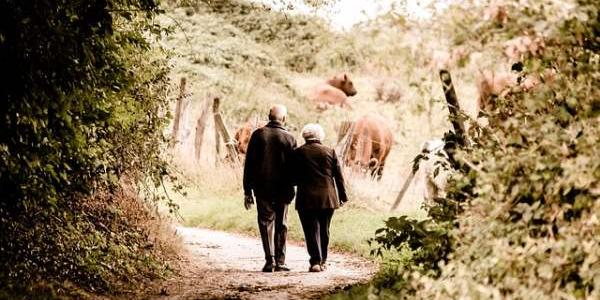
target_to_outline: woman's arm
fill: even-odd
[[[338,197],[340,202],[343,203],[347,202],[348,200],[345,188],[345,184],[339,161],[335,152],[335,150],[332,150],[333,155],[333,175],[338,193]]]

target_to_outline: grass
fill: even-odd
[[[179,212],[184,226],[201,227],[258,236],[257,215],[255,206],[249,210],[245,210],[243,203],[243,196],[238,168],[223,167],[197,176],[188,184],[187,195],[171,195],[180,208]],[[383,221],[389,217],[400,213],[419,217],[422,213],[418,209],[399,212],[389,212],[365,202],[365,198],[357,197],[346,205],[335,212],[331,226],[331,245],[333,249],[368,256],[370,250],[367,240],[374,235],[375,230],[383,226]],[[288,211],[288,237],[294,241],[303,241],[303,233],[293,202]]]
[[[346,176],[351,203],[335,213],[332,223],[332,246],[337,249],[367,255],[369,251],[367,241],[389,216],[406,215],[422,218],[425,213],[419,209],[422,198],[418,179],[411,187],[397,211],[388,212],[423,142],[435,137],[439,138],[450,129],[441,83],[436,69],[418,67],[413,54],[426,57],[421,48],[415,50],[411,39],[401,38],[416,33],[399,28],[392,35],[358,32],[353,36],[334,34],[318,24],[285,27],[284,34],[265,35],[266,27],[253,25],[286,22],[314,22],[310,19],[295,20],[295,16],[284,16],[274,12],[253,14],[260,22],[239,12],[251,9],[241,2],[231,1],[225,6],[208,7],[200,2],[194,11],[181,8],[170,9],[167,17],[160,19],[163,24],[175,26],[175,32],[160,43],[173,52],[173,78],[176,83],[181,76],[186,76],[189,82],[190,104],[184,114],[179,145],[172,154],[179,167],[190,180],[188,196],[176,198],[184,224],[257,235],[256,210],[246,211],[242,205],[241,170],[220,166],[215,168],[215,142],[212,121],[208,120],[200,160],[192,159],[195,122],[200,113],[200,107],[207,94],[221,95],[224,120],[232,132],[247,119],[265,119],[267,111],[272,104],[281,103],[288,107],[290,132],[301,142],[298,130],[307,122],[318,122],[326,129],[325,145],[336,146],[337,128],[342,121],[355,119],[366,113],[374,112],[387,118],[394,134],[394,142],[381,182],[374,182],[353,174]],[[314,85],[329,76],[348,71],[359,93],[350,100],[354,110],[335,108],[319,113],[305,97]],[[462,106],[471,107],[476,98],[473,80],[477,73],[473,66],[467,70],[453,70],[452,74]],[[398,88],[402,95],[397,103],[376,102],[376,88],[383,82]],[[301,72],[290,66],[289,54],[304,54],[315,60],[316,67],[309,72]],[[291,239],[302,240],[302,232],[296,211],[291,207],[288,218]],[[303,40],[306,32],[317,34],[320,49],[317,54],[308,50],[312,40]],[[357,60],[357,65],[341,63],[334,58],[350,56]]]

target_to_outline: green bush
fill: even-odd
[[[357,50],[352,37],[332,32],[323,21],[315,17],[304,15],[288,15],[283,12],[274,11],[265,5],[236,0],[204,1],[203,0],[181,2],[182,6],[188,5],[195,8],[198,13],[216,15],[220,16],[254,40],[256,43],[269,45],[277,49],[277,55],[289,70],[300,72],[319,70],[324,66],[330,67],[349,68],[358,66],[361,58]],[[241,49],[247,45],[240,45]]]
[[[529,58],[525,64],[530,73],[543,72],[544,68],[551,67],[557,70],[557,76],[530,92],[517,91],[497,100],[498,108],[489,114],[489,124],[475,140],[473,147],[459,150],[456,154],[457,161],[469,162],[470,168],[461,167],[450,183],[448,199],[441,199],[429,210],[430,220],[416,221],[400,218],[388,220],[387,227],[379,231],[375,239],[386,248],[411,250],[411,259],[396,265],[398,271],[386,273],[376,283],[371,295],[387,299],[391,294],[405,298],[431,299],[597,299],[600,295],[600,241],[599,237],[600,227],[600,152],[597,148],[600,135],[600,52],[600,19],[597,5],[590,1],[579,1],[576,11],[562,21],[550,25],[556,26],[542,56]],[[533,6],[522,15],[511,15],[522,24],[527,16],[552,13],[541,6]],[[459,211],[443,209],[462,202]],[[496,34],[503,36],[515,28],[509,28]]]
[[[148,38],[161,34],[162,29],[152,22],[153,16],[160,12],[155,0],[43,1],[9,1],[0,2],[0,56],[2,63],[0,74],[0,121],[2,129],[0,136],[0,255],[0,293],[15,296],[21,293],[35,295],[41,286],[50,287],[49,294],[64,295],[71,285],[89,291],[107,291],[116,283],[140,279],[135,274],[159,274],[165,267],[153,252],[143,247],[148,237],[140,224],[135,223],[124,213],[116,198],[121,197],[125,178],[132,186],[139,182],[152,182],[158,184],[166,172],[166,166],[159,154],[163,143],[162,129],[165,125],[167,76],[168,70],[163,53],[151,47]],[[137,203],[136,195],[129,195],[124,202]]]

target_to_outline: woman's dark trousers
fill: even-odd
[[[298,211],[305,237],[305,241],[308,252],[310,256],[310,264],[312,265],[325,263],[327,259],[329,240],[329,227],[333,215],[334,209],[310,209],[308,210],[300,210]]]

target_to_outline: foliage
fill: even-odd
[[[356,37],[343,33],[333,31],[325,25],[323,21],[315,17],[272,10],[264,5],[236,0],[222,1],[185,1],[172,3],[167,12],[158,18],[159,23],[175,29],[161,40],[161,44],[173,52],[172,62],[173,66],[172,76],[185,76],[188,80],[191,99],[188,112],[192,119],[197,116],[206,94],[220,95],[223,100],[221,105],[225,119],[231,130],[237,125],[255,117],[264,118],[270,105],[274,103],[286,104],[290,113],[288,127],[299,128],[307,122],[314,122],[319,115],[314,106],[306,101],[306,95],[312,86],[330,76],[345,71],[351,72],[365,60],[361,47],[356,47]],[[337,120],[329,122],[332,129]],[[191,128],[196,125],[190,122],[187,126]],[[299,72],[310,70],[311,74]]]
[[[597,147],[600,130],[599,47],[600,20],[597,6],[589,1],[578,1],[576,10],[559,22],[547,25],[555,27],[542,57],[530,57],[524,62],[530,73],[541,72],[548,66],[555,68],[560,75],[529,92],[518,91],[497,100],[498,108],[489,115],[489,125],[475,138],[473,148],[462,149],[455,154],[457,161],[469,161],[469,172],[459,172],[451,181],[448,199],[441,199],[429,211],[430,221],[420,221],[398,218],[388,220],[387,227],[379,230],[375,240],[386,249],[410,249],[413,254],[412,258],[397,265],[398,272],[387,273],[372,292],[382,298],[389,297],[390,290],[402,297],[425,299],[487,298],[500,299],[597,299],[600,294],[599,233],[600,197],[600,153]],[[488,43],[505,38],[527,21],[529,15],[552,14],[541,6],[532,6],[522,14],[515,10],[511,15],[517,22],[489,35]],[[458,211],[441,209],[453,202],[464,203]]]
[[[267,44],[277,49],[277,54],[282,60],[287,68],[296,72],[311,71],[325,65],[330,66],[335,65],[344,68],[350,68],[358,65],[356,50],[352,39],[341,34],[335,34],[328,29],[326,24],[317,18],[305,15],[288,15],[282,12],[273,11],[265,5],[236,0],[199,1],[188,3],[198,12],[221,16],[231,24],[259,44]],[[246,45],[239,45],[238,50],[242,50]]]
[[[0,58],[2,62],[0,93],[3,99],[0,109],[2,131],[0,138],[0,226],[1,285],[4,293],[33,293],[36,285],[55,286],[61,295],[69,282],[90,291],[106,291],[114,284],[128,278],[135,281],[142,277],[134,274],[154,273],[164,268],[153,252],[143,246],[149,235],[122,213],[115,197],[122,194],[122,180],[126,177],[132,186],[141,181],[159,184],[166,172],[166,166],[159,153],[163,143],[162,130],[165,124],[167,72],[164,55],[149,45],[148,37],[160,35],[162,29],[151,20],[160,10],[155,0],[45,1],[0,1]],[[137,195],[130,196],[127,201],[136,202]]]
[[[211,177],[199,175],[190,185],[198,188],[189,188],[189,197],[174,195],[174,200],[180,207],[179,212],[185,226],[197,226],[226,231],[236,232],[255,236],[259,234],[256,225],[256,209],[248,211],[240,204],[241,184],[236,178],[238,169],[220,168],[211,169]],[[332,220],[331,230],[330,247],[334,249],[367,257],[369,256],[369,248],[366,241],[372,234],[374,230],[383,225],[383,220],[393,214],[387,211],[367,210],[359,206],[359,201],[352,201],[336,212]],[[294,241],[302,241],[304,237],[298,215],[291,206],[288,218],[288,238]],[[198,173],[208,173],[207,167]],[[414,211],[405,212],[412,215]]]
[[[464,174],[460,181],[453,177],[449,179],[453,188],[449,189],[446,198],[435,198],[432,203],[423,203],[428,215],[426,219],[417,219],[406,216],[392,217],[387,220],[384,227],[377,230],[374,237],[369,242],[373,246],[371,254],[387,259],[387,265],[375,280],[377,288],[371,291],[385,298],[387,294],[402,291],[403,294],[412,294],[417,291],[411,286],[412,272],[419,272],[436,278],[440,273],[440,262],[446,262],[456,242],[449,233],[456,225],[456,219],[463,211],[461,206],[473,193],[469,187],[474,181],[476,174],[467,166],[456,161],[453,155],[457,148],[456,136],[450,131],[444,136],[445,150],[449,155],[448,159],[438,162],[434,172],[439,173],[441,169],[448,170]],[[422,153],[416,156],[413,162],[413,172],[418,172],[421,161],[433,159],[427,149],[423,149]],[[406,254],[401,256],[399,261],[388,254],[394,251],[409,252],[408,259]],[[463,188],[459,191],[455,188],[459,186]]]

